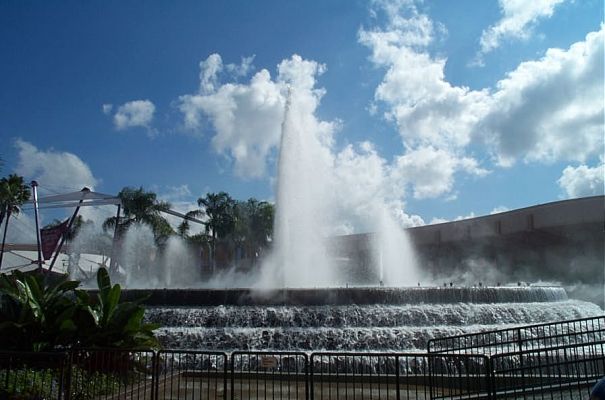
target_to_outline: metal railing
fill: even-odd
[[[300,400],[309,399],[309,368],[308,355],[301,352],[260,352],[238,351],[231,354],[231,373],[230,377],[231,399],[293,399]]]
[[[428,342],[428,354],[456,355],[460,354],[486,354],[489,358],[491,398],[520,398],[575,399],[588,398],[590,389],[599,378],[605,376],[605,316],[594,317],[517,327],[442,338],[432,339]]]
[[[507,353],[517,351],[530,351],[534,349],[540,349],[605,340],[605,315],[601,316],[523,326],[447,337],[429,339],[427,348],[429,353],[445,353],[462,354],[466,353],[485,354],[492,354]]]
[[[427,353],[277,352],[237,351],[232,353],[180,350],[145,351],[137,350],[78,349],[67,352],[44,353],[0,352],[0,399],[11,398],[77,400],[92,399],[136,399],[140,400],[197,399],[221,400],[234,399],[358,400],[373,399],[479,399],[522,398],[573,399],[587,398],[591,386],[605,374],[605,341],[603,337],[604,317],[597,317],[432,340]],[[519,331],[538,333],[520,345],[501,333]],[[504,349],[490,352],[498,342],[490,339],[498,337]]]
[[[161,400],[176,399],[208,399],[212,400],[227,399],[228,365],[228,358],[226,353],[220,352],[207,352],[176,350],[163,350],[157,353],[156,364],[156,378],[155,399]]]

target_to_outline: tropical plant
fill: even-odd
[[[121,288],[119,284],[111,285],[109,274],[105,268],[100,268],[97,273],[98,292],[95,299],[89,293],[83,290],[76,290],[79,307],[77,320],[79,329],[81,330],[79,344],[85,347],[152,348],[159,347],[159,343],[153,332],[159,325],[144,323],[144,309],[141,305],[142,299],[132,302],[120,302]]]
[[[210,241],[213,257],[213,261],[216,262],[215,256],[217,239],[222,239],[227,237],[234,231],[235,225],[235,208],[236,202],[232,199],[230,195],[225,192],[207,193],[206,196],[198,199],[198,205],[202,207],[207,219],[205,226],[206,233],[211,235],[211,241]]]
[[[123,234],[131,225],[136,223],[150,225],[157,243],[160,244],[164,242],[166,238],[174,233],[174,231],[166,219],[160,214],[170,209],[170,203],[163,201],[158,201],[155,193],[146,191],[141,187],[137,189],[126,187],[119,192],[118,196],[122,203],[124,215],[118,221],[115,216],[109,218],[104,222],[103,227],[105,230],[114,229],[117,222],[119,235]]]
[[[100,268],[97,274],[98,292],[96,296],[77,288],[80,282],[61,279],[55,282],[46,283],[40,273],[27,274],[17,271],[10,275],[0,274],[0,342],[5,349],[33,351],[42,351],[70,347],[152,348],[160,346],[153,333],[157,325],[143,323],[144,309],[139,302],[120,302],[121,288],[117,284],[112,286],[106,269]]]
[[[77,336],[77,328],[72,319],[77,307],[73,300],[73,291],[80,283],[76,281],[69,281],[65,279],[46,285],[43,277],[40,273],[25,274],[16,270],[12,275],[0,274],[0,324],[0,339],[4,348],[17,350],[40,351],[48,350],[71,344]]]
[[[0,179],[0,227],[6,217],[3,234],[2,243],[2,247],[0,251],[0,267],[1,269],[8,225],[11,215],[20,213],[20,206],[30,199],[30,193],[29,186],[24,183],[24,178],[15,174],[12,174],[7,177]]]

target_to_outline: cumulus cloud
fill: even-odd
[[[602,161],[597,167],[590,167],[586,165],[580,165],[576,167],[568,166],[564,169],[561,176],[558,181],[559,186],[564,190],[567,198],[573,198],[596,195],[602,195],[605,191],[605,184],[604,180],[605,176],[605,166]]]
[[[240,64],[227,64],[226,67],[227,71],[235,78],[244,77],[248,75],[254,68],[253,62],[256,55],[254,55],[247,57],[242,57]]]
[[[359,32],[359,42],[372,50],[370,60],[377,66],[386,68],[385,76],[375,91],[375,100],[388,106],[384,117],[395,122],[405,144],[409,146],[422,145],[430,145],[445,148],[466,146],[470,139],[470,129],[479,119],[484,112],[488,95],[487,91],[474,91],[464,87],[455,87],[445,80],[444,70],[446,59],[432,57],[425,48],[434,40],[434,24],[426,15],[420,14],[413,5],[395,8],[387,5],[388,21],[385,28],[363,29]]]
[[[126,103],[118,107],[117,111],[113,118],[115,129],[122,130],[135,127],[143,127],[148,128],[148,132],[150,132],[150,127],[155,111],[155,105],[149,100],[135,100]]]
[[[106,115],[110,115],[113,108],[113,105],[111,104],[103,104],[102,107],[102,112]]]
[[[504,40],[511,39],[527,39],[530,35],[537,22],[542,19],[549,18],[553,15],[556,6],[564,2],[564,0],[535,0],[531,1],[521,0],[498,0],[503,17],[495,24],[483,31],[480,40],[480,49],[473,62],[474,65],[483,65],[483,56],[488,53],[499,47]]]
[[[466,157],[457,157],[447,151],[429,146],[425,146],[408,151],[397,159],[396,167],[403,180],[413,185],[413,194],[416,199],[433,198],[448,193],[452,190],[454,182],[454,174],[459,171],[463,171],[470,174],[478,176],[482,176],[487,175],[488,171],[478,166],[476,160]]]
[[[302,95],[306,93],[311,101],[312,113],[318,105],[324,91],[315,87],[316,79],[326,68],[313,60],[306,60],[297,55],[282,61],[277,68],[277,75],[274,80],[265,68],[253,75],[248,83],[220,83],[218,78],[224,67],[220,55],[214,54],[200,63],[200,88],[198,93],[181,96],[179,100],[179,109],[183,113],[185,127],[191,130],[200,130],[206,117],[213,127],[212,145],[216,151],[233,159],[235,175],[246,178],[259,178],[265,175],[267,159],[271,152],[278,146],[280,137],[288,88]],[[330,132],[335,128],[335,123],[324,123],[324,128]],[[253,62],[244,58],[242,65]]]
[[[503,80],[499,81],[488,112],[477,127],[477,134],[491,140],[496,157],[501,165],[509,165],[519,158],[529,161],[551,162],[561,160],[584,162],[590,157],[601,153],[604,145],[603,136],[604,105],[603,98],[604,82],[603,78],[604,62],[604,32],[603,25],[599,31],[589,33],[584,41],[575,43],[567,50],[551,48],[540,60],[523,62]]]
[[[16,174],[23,175],[26,181],[35,180],[39,183],[39,191],[42,196],[60,193],[65,193],[81,190],[84,186],[94,191],[99,181],[93,174],[89,166],[75,154],[67,152],[63,152],[52,149],[42,150],[30,143],[21,139],[16,139],[15,144],[18,155],[17,165],[15,169]],[[83,207],[80,212],[84,219],[93,221],[99,228],[105,219],[115,214],[115,209],[109,205],[101,207]],[[22,220],[21,226],[30,225],[29,216],[25,215]],[[25,235],[17,236],[15,240],[26,239],[27,233]],[[23,232],[15,231],[15,235],[23,234]]]
[[[431,21],[429,17],[419,12],[412,2],[401,2],[392,3],[377,2],[377,10],[385,13],[387,22],[384,28],[360,29],[359,42],[371,50],[370,60],[377,66],[386,69],[384,78],[375,91],[375,104],[385,105],[384,118],[395,123],[406,151],[397,159],[397,166],[407,182],[413,185],[413,193],[416,198],[436,197],[450,192],[454,184],[454,176],[457,171],[468,172],[481,176],[488,172],[463,151],[470,142],[472,129],[487,111],[490,101],[488,89],[478,91],[451,85],[445,78],[444,70],[447,59],[432,57],[426,49],[443,29]]]
[[[46,187],[56,191],[76,191],[86,187],[93,191],[99,180],[94,177],[92,172],[88,165],[73,153],[57,151],[53,149],[41,150],[32,144],[21,139],[16,139],[15,144],[18,154],[18,159],[15,171],[18,174],[24,176],[26,180],[36,180],[42,188]]]
[[[416,198],[436,197],[451,194],[454,187],[456,171],[482,176],[488,172],[468,151],[470,145],[486,145],[497,166],[509,166],[518,161],[549,163],[562,160],[574,161],[582,163],[600,153],[603,147],[603,25],[598,32],[590,32],[583,41],[573,44],[567,49],[549,49],[541,59],[522,63],[492,87],[479,90],[453,85],[447,81],[444,71],[447,59],[430,55],[429,46],[442,30],[425,15],[421,14],[412,2],[403,1],[392,3],[374,2],[376,13],[382,11],[387,18],[383,27],[359,30],[359,42],[371,49],[370,61],[386,71],[376,90],[371,108],[377,115],[380,110],[387,121],[392,121],[398,128],[405,150],[397,160],[412,186]]]

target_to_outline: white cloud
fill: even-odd
[[[453,188],[455,171],[465,171],[481,176],[487,172],[471,157],[464,154],[464,149],[470,142],[472,129],[487,111],[490,99],[488,90],[478,91],[452,85],[446,81],[444,70],[447,59],[431,57],[426,48],[435,39],[435,32],[443,32],[427,16],[418,12],[414,5],[409,2],[390,3],[378,2],[378,11],[383,10],[387,17],[386,27],[382,29],[361,29],[358,40],[372,51],[370,59],[375,65],[386,69],[384,77],[374,93],[377,104],[386,105],[385,118],[396,123],[405,148],[405,153],[398,158],[397,167],[407,182],[413,185],[415,198],[437,197],[449,193]]]
[[[150,125],[155,111],[155,105],[149,100],[136,100],[125,103],[119,107],[113,118],[116,129],[123,130],[134,127],[144,127],[150,129]]]
[[[430,220],[429,225],[444,223],[458,221],[470,219],[477,217],[475,213],[471,211],[470,213],[464,216],[460,215],[451,220],[449,219],[435,217]]]
[[[542,59],[522,63],[497,84],[497,91],[493,94],[490,109],[477,128],[477,134],[486,136],[490,140],[499,163],[503,165],[509,165],[519,158],[529,161],[552,162],[558,160],[566,160],[583,162],[590,157],[601,153],[603,148],[603,125],[604,113],[603,90],[604,31],[602,26],[598,32],[589,33],[584,41],[573,44],[568,50],[549,49]]]
[[[392,10],[387,12],[389,19],[386,29],[363,30],[359,31],[359,41],[372,50],[371,61],[376,65],[387,69],[385,75],[375,92],[375,100],[387,105],[386,118],[396,122],[404,143],[409,146],[424,145],[431,145],[439,147],[463,147],[469,142],[471,129],[485,112],[488,95],[487,91],[474,91],[464,87],[453,86],[445,80],[444,70],[446,59],[431,57],[425,49],[433,40],[433,22],[425,15],[419,14],[414,7],[409,7],[402,11],[410,15],[406,19]]]
[[[73,153],[57,151],[53,149],[41,150],[32,144],[18,138],[14,143],[18,153],[17,165],[14,172],[24,177],[26,181],[36,180],[39,185],[39,192],[41,196],[78,191],[85,187],[94,191],[99,181],[93,174],[89,166]],[[115,214],[115,208],[110,206],[101,207],[83,207],[79,213],[87,220],[92,220],[99,227],[105,219]],[[28,224],[28,216],[23,216],[23,223]],[[43,221],[44,224],[51,221]]]
[[[200,63],[202,70],[200,74],[200,93],[180,97],[179,109],[183,113],[185,125],[190,130],[201,130],[203,116],[208,118],[214,129],[212,144],[216,151],[233,159],[235,175],[247,178],[258,178],[265,175],[267,158],[279,144],[286,100],[289,86],[300,95],[308,97],[312,114],[319,103],[324,90],[315,89],[316,77],[325,71],[325,67],[317,62],[303,59],[297,55],[282,61],[277,68],[277,77],[273,80],[268,70],[263,69],[256,73],[247,84],[231,83],[218,84],[218,76],[223,68],[222,60],[218,54],[213,54]],[[320,123],[328,133],[336,127],[335,123]]]
[[[226,67],[227,71],[235,78],[244,77],[248,75],[254,68],[253,62],[256,55],[254,55],[247,57],[242,57],[240,64],[227,64]]]
[[[557,182],[561,188],[565,191],[567,198],[573,198],[596,195],[602,195],[605,191],[604,187],[605,171],[605,166],[602,161],[597,167],[589,167],[586,165],[580,165],[576,167],[568,166],[564,169],[561,176]]]
[[[433,198],[448,193],[452,190],[454,182],[454,175],[456,172],[463,171],[473,175],[480,176],[486,175],[488,171],[478,166],[477,162],[473,159],[465,157],[457,157],[444,150],[435,148],[430,146],[426,146],[410,150],[398,158],[396,163],[397,173],[401,175],[402,180],[413,185],[413,194],[416,199]]]
[[[440,31],[430,19],[418,12],[412,2],[399,2],[395,4],[376,2],[377,8],[374,12],[384,11],[387,21],[383,29],[360,29],[359,42],[371,50],[370,60],[377,66],[386,69],[383,79],[375,91],[375,103],[370,107],[375,111],[384,108],[384,118],[395,123],[401,136],[405,150],[397,161],[406,171],[407,181],[414,185],[414,196],[419,198],[449,195],[455,186],[454,173],[459,170],[483,177],[487,172],[468,152],[469,145],[486,145],[498,166],[509,166],[518,161],[548,163],[561,160],[583,162],[601,152],[603,147],[603,27],[597,32],[588,33],[585,40],[574,44],[568,49],[549,49],[542,59],[522,63],[492,88],[476,90],[450,84],[445,76],[446,59],[432,56],[428,47]],[[427,168],[414,168],[416,161]],[[435,160],[433,164],[427,163],[426,158]]]
[[[200,85],[199,92],[203,94],[210,93],[214,92],[217,85],[218,79],[218,75],[223,69],[222,57],[218,54],[215,53],[210,55],[207,59],[199,63],[200,71],[199,80],[200,78]]]
[[[102,112],[106,115],[110,115],[113,108],[113,105],[111,104],[103,104],[102,107]]]
[[[502,213],[506,212],[510,210],[508,207],[504,206],[496,206],[490,213],[490,215]]]
[[[74,154],[67,152],[62,152],[51,149],[45,151],[40,150],[30,143],[20,139],[15,140],[15,146],[18,152],[18,158],[17,165],[15,169],[16,173],[25,177],[26,181],[35,180],[39,183],[41,189],[48,188],[56,192],[76,191],[86,187],[93,191],[99,180],[93,176],[92,172],[87,164]]]
[[[501,11],[503,15],[502,19],[482,32],[480,40],[480,49],[473,63],[477,65],[483,65],[483,56],[488,53],[499,47],[503,40],[512,39],[527,39],[530,35],[533,28],[540,19],[549,18],[553,15],[556,6],[562,3],[565,0],[500,0],[499,3]]]

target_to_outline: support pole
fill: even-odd
[[[6,213],[5,224],[4,228],[3,233],[2,245],[0,253],[0,270],[2,266],[6,238],[8,224],[11,214],[9,209]],[[9,208],[9,206],[6,207]]]
[[[67,236],[71,229],[75,221],[79,211],[84,199],[85,194],[91,191],[85,186],[81,191],[83,195],[70,220],[65,233],[61,237],[60,242],[58,246],[55,250],[55,254],[53,258],[49,267],[48,272],[51,272],[57,259],[60,252],[63,246]]]
[[[39,225],[38,203],[38,199],[37,188],[38,184],[34,179],[31,184],[33,196],[34,212],[35,216],[36,234],[37,243],[38,261],[38,269],[41,270],[43,261],[42,260],[41,243],[41,239]]]
[[[117,270],[117,253],[116,244],[118,239],[118,235],[119,231],[118,232],[121,208],[121,204],[118,204],[117,207],[116,222],[114,228],[114,234],[112,244],[111,257],[110,266],[109,270],[113,272],[113,271]]]

